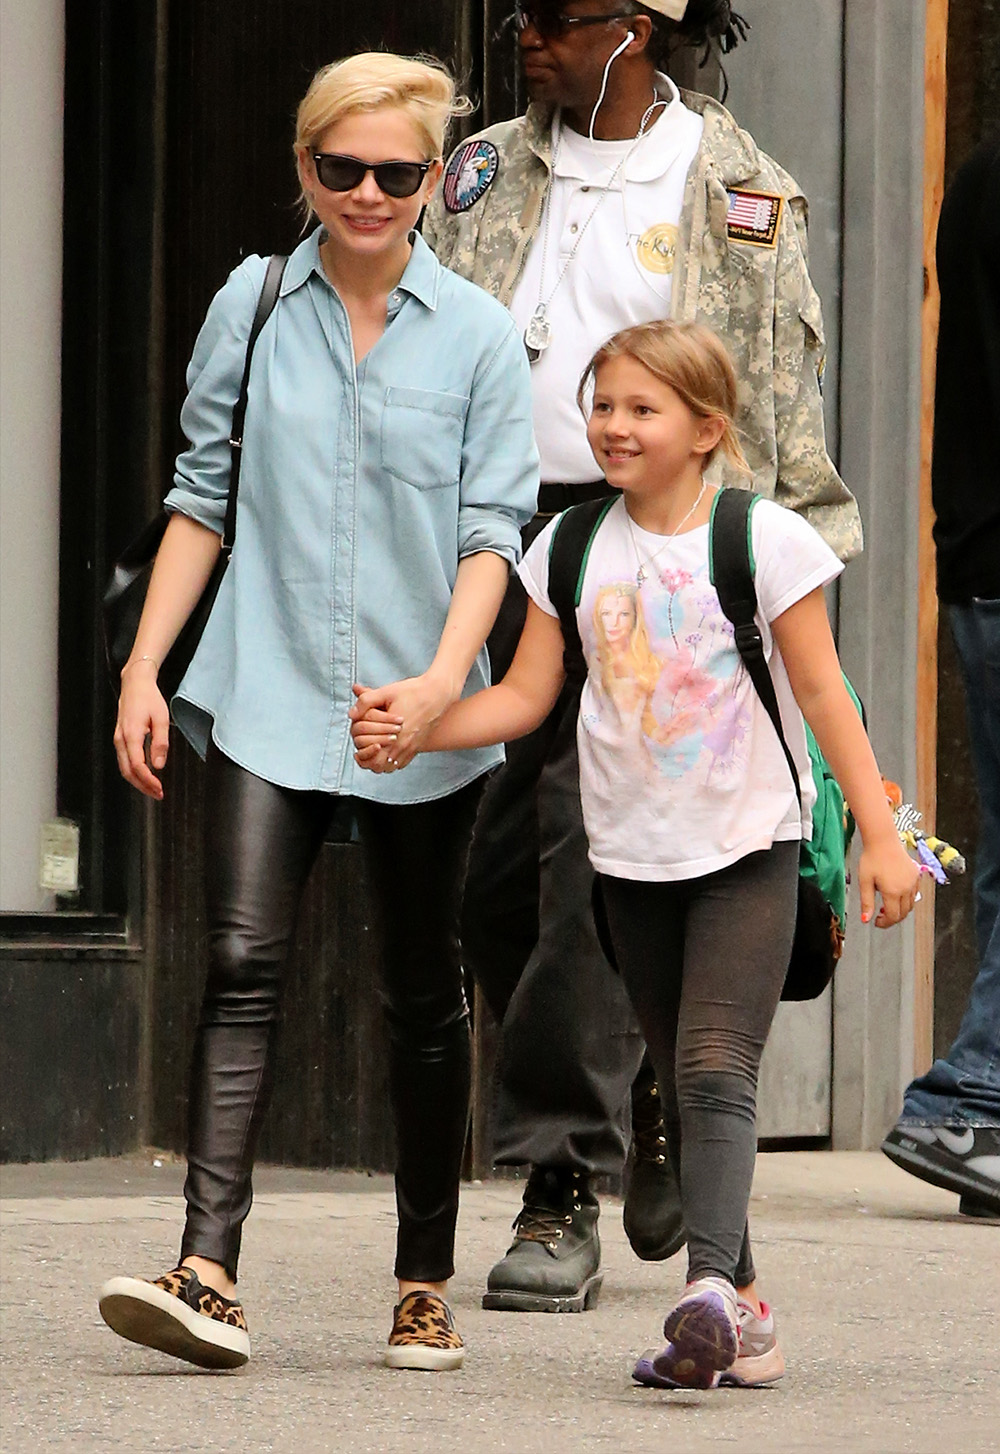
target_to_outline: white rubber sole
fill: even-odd
[[[465,1351],[464,1347],[449,1349],[434,1348],[416,1344],[390,1345],[385,1349],[385,1365],[390,1368],[437,1372],[455,1370],[461,1367],[464,1359]]]
[[[785,1362],[778,1344],[763,1354],[755,1356],[740,1356],[729,1369],[720,1374],[720,1383],[724,1386],[754,1388],[765,1387],[775,1383],[782,1378],[785,1372]]]
[[[102,1318],[113,1331],[130,1341],[149,1347],[207,1369],[231,1369],[246,1365],[250,1356],[250,1339],[246,1331],[217,1321],[192,1310],[177,1297],[152,1284],[135,1278],[118,1276],[111,1279],[100,1289],[99,1308]]]

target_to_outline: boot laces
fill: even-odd
[[[572,1224],[572,1215],[558,1212],[548,1207],[524,1205],[512,1224],[516,1241],[536,1241],[544,1243],[551,1248],[555,1240],[563,1239],[566,1226]],[[573,1210],[580,1210],[579,1204],[573,1203]]]
[[[633,1141],[635,1149],[635,1160],[662,1165],[666,1163],[667,1145],[657,1091],[653,1089],[633,1105]]]

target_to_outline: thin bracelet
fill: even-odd
[[[140,655],[140,656],[132,658],[122,667],[119,677],[123,677],[125,672],[133,665],[143,661],[149,661],[153,663],[158,673],[161,664],[157,662],[155,658],[149,655]]]

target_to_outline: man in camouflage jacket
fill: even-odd
[[[581,817],[575,749],[576,697],[566,688],[551,717],[536,733],[508,746],[507,764],[485,790],[469,869],[463,930],[464,957],[501,1028],[493,1151],[498,1162],[531,1165],[514,1242],[490,1273],[484,1306],[515,1310],[582,1311],[596,1302],[602,1276],[592,1175],[621,1173],[630,1086],[634,1139],[624,1221],[632,1248],[645,1260],[662,1260],[684,1244],[678,1189],[669,1161],[654,1077],[623,989],[600,953],[591,915],[592,875]],[[700,144],[686,176],[673,251],[660,270],[673,272],[669,309],[676,320],[698,320],[718,330],[731,348],[740,384],[739,429],[756,490],[803,514],[844,561],[859,553],[863,541],[857,506],[826,453],[820,384],[825,350],[820,304],[807,269],[806,201],[791,177],[762,152],[722,106],[702,94],[682,93],[684,105],[704,118]],[[575,131],[593,134],[598,90],[614,104],[632,98],[609,137],[632,137],[654,87],[663,95],[668,84],[653,66],[654,43],[674,36],[697,45],[733,32],[728,0],[532,0],[518,10],[531,104],[526,115],[488,128],[457,147],[424,220],[423,234],[442,262],[510,306],[534,241],[540,234],[551,184],[553,108],[576,102]],[[515,578],[490,642],[495,676],[501,675],[514,651],[526,608],[523,589]],[[583,487],[543,481],[540,506],[548,512],[570,504]],[[726,478],[723,465],[712,482],[746,484],[744,477]],[[538,516],[524,531],[527,544],[544,522]]]
[[[843,561],[852,559],[862,550],[862,529],[857,506],[826,451],[821,392],[825,345],[820,301],[809,276],[806,232],[807,202],[794,180],[758,147],[724,107],[704,94],[681,92],[684,104],[705,117],[702,144],[687,180],[673,275],[672,316],[678,321],[699,321],[715,329],[728,342],[740,384],[739,430],[756,491],[802,513]],[[471,141],[488,141],[499,156],[495,178],[472,207],[449,212],[440,190],[426,213],[422,232],[441,262],[509,306],[530,245],[541,225],[551,162],[551,112],[532,104],[525,116],[487,128]],[[726,223],[733,189],[781,199],[776,246],[734,240]],[[745,484],[744,478],[715,478],[714,483]]]

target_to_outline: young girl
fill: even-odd
[[[385,53],[369,53],[328,66],[317,75],[298,108],[295,152],[304,208],[317,224],[288,260],[279,298],[254,350],[234,551],[200,645],[172,704],[175,721],[206,759],[208,975],[192,1065],[185,1227],[179,1266],[153,1282],[118,1276],[106,1284],[99,1303],[105,1320],[122,1336],[209,1368],[245,1364],[251,1350],[236,1282],[242,1227],[251,1206],[254,1151],[272,1086],[287,954],[299,901],[339,797],[352,798],[368,861],[381,959],[397,1161],[396,1307],[385,1360],[393,1368],[445,1370],[460,1366],[464,1348],[447,1302],[470,1085],[470,1031],[457,938],[461,891],[483,777],[501,756],[497,750],[425,759],[403,780],[375,779],[357,771],[351,757],[348,714],[357,670],[380,682],[402,728],[396,751],[412,748],[449,702],[487,681],[484,647],[538,492],[527,360],[510,315],[480,289],[442,268],[413,229],[440,176],[446,124],[462,107],[443,67]],[[194,350],[182,422],[190,439],[166,503],[174,513],[161,545],[131,658],[123,669],[116,746],[121,773],[137,789],[159,801],[168,749],[168,706],[157,686],[157,670],[208,578],[218,552],[229,481],[228,435],[265,261],[250,256],[215,297]]]
[[[864,842],[859,867],[862,917],[883,927],[898,923],[913,907],[918,871],[898,840],[865,730],[844,687],[822,593],[842,565],[801,517],[765,500],[755,508],[752,529],[759,622],[800,782],[802,810],[776,734],[745,670],[709,579],[709,521],[713,495],[704,471],[719,449],[743,464],[732,422],[738,398],[732,364],[721,341],[703,326],[654,322],[617,333],[594,357],[580,385],[595,384],[587,436],[598,463],[623,496],[605,516],[587,558],[578,622],[589,672],[582,696],[578,731],[584,818],[613,946],[656,1068],[671,1159],[679,1174],[689,1253],[689,1286],[665,1321],[666,1347],[636,1368],[639,1381],[688,1386],[773,1382],[784,1369],[768,1308],[758,1298],[746,1219],[756,1151],[755,1102],[759,1063],[783,984],[795,923],[799,840],[811,831],[812,786],[802,720],[805,715],[845,792]],[[519,569],[532,603],[516,656],[503,682],[445,711],[423,748],[470,748],[527,733],[546,716],[563,681],[563,639],[547,586],[552,523],[536,540]],[[642,618],[648,641],[641,672],[634,653],[616,652],[617,668],[636,671],[634,700],[674,730],[659,734],[622,732],[622,680],[610,687],[606,625],[594,606],[615,596],[637,602],[620,631]],[[360,690],[354,730],[358,763],[381,772],[397,764],[396,718],[384,693]],[[655,684],[644,679],[652,662],[660,668]]]

